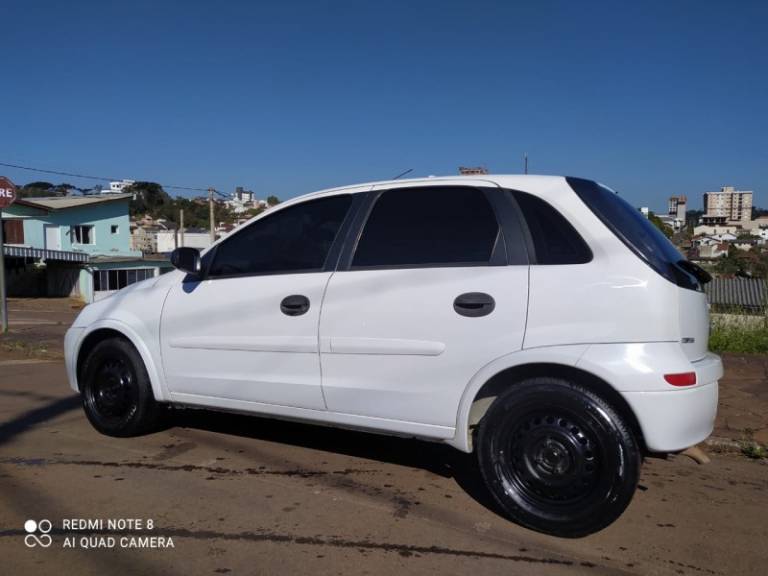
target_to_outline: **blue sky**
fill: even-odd
[[[662,209],[669,194],[688,194],[694,206],[701,205],[701,193],[727,184],[756,191],[756,204],[768,207],[768,36],[768,3],[758,1],[538,2],[367,1],[182,2],[133,0],[129,2],[5,0],[0,7],[3,30],[0,63],[4,81],[0,96],[0,161],[77,172],[231,190],[237,185],[285,198],[324,187],[391,177],[411,167],[414,175],[455,174],[459,165],[487,165],[494,173],[521,172],[523,152],[529,153],[531,172],[592,177],[620,190],[632,203]],[[81,181],[0,168],[0,172],[21,184],[35,179]]]

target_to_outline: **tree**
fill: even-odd
[[[758,278],[765,278],[768,273],[768,254],[757,246],[753,246],[749,251],[741,250],[731,245],[726,256],[720,259],[715,266],[715,271],[721,274]]]
[[[68,183],[61,183],[54,187],[57,195],[65,196],[70,194],[72,190],[79,190],[78,188]]]
[[[652,212],[649,212],[648,219],[652,223],[668,238],[672,238],[673,231],[670,227],[663,223],[661,219]]]
[[[269,206],[274,206],[280,203],[280,201],[276,196],[272,195],[271,195],[267,197],[266,201]]]
[[[178,226],[180,220],[179,215],[180,210],[184,210],[185,228],[209,228],[209,207],[207,198],[196,198],[192,199],[180,197],[172,198],[166,193],[160,184],[151,182],[137,182],[123,189],[127,192],[134,194],[130,204],[130,217],[142,217],[146,214],[154,219],[163,219]],[[228,224],[235,222],[236,216],[226,204],[216,202],[215,217],[217,223],[221,222]]]
[[[130,210],[131,216],[149,214],[154,218],[164,218],[168,219],[173,212],[172,199],[164,190],[160,184],[152,182],[145,182],[141,181],[128,186],[123,190],[134,195],[131,203]]]
[[[57,195],[53,183],[42,181],[35,181],[27,184],[19,188],[19,196],[23,198],[28,198],[52,196]]]

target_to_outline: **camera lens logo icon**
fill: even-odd
[[[33,547],[40,546],[47,549],[52,543],[52,537],[48,534],[52,529],[52,524],[49,520],[45,519],[38,521],[30,519],[25,522],[24,528],[27,533],[24,540],[27,547]]]

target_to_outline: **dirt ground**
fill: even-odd
[[[80,300],[64,298],[10,298],[8,302],[9,318],[9,334],[0,336],[0,358],[27,358],[62,359],[64,334],[84,304]]]
[[[763,438],[768,426],[768,375],[765,357],[726,356],[719,417],[713,441],[704,446],[713,461],[703,466],[684,456],[645,460],[639,491],[621,519],[598,534],[575,540],[553,538],[516,526],[500,516],[485,494],[470,457],[445,446],[242,416],[185,411],[166,430],[140,438],[116,439],[101,436],[90,427],[74,394],[67,387],[61,355],[61,338],[75,311],[69,301],[11,301],[11,333],[0,339],[0,556],[8,574],[270,574],[275,573],[354,574],[662,574],[763,575],[768,564],[768,462],[741,455],[740,441]],[[64,527],[66,519],[123,519],[142,518],[144,530],[127,527],[80,531]],[[51,547],[25,545],[25,521],[47,519],[53,524]],[[173,548],[130,548],[132,536],[154,536],[172,540]],[[88,536],[115,537],[115,547],[99,548],[101,542]],[[64,547],[71,537],[75,547]]]

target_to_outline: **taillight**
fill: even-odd
[[[696,384],[696,372],[685,372],[687,373],[665,374],[664,379],[670,384],[674,386],[691,386]]]

